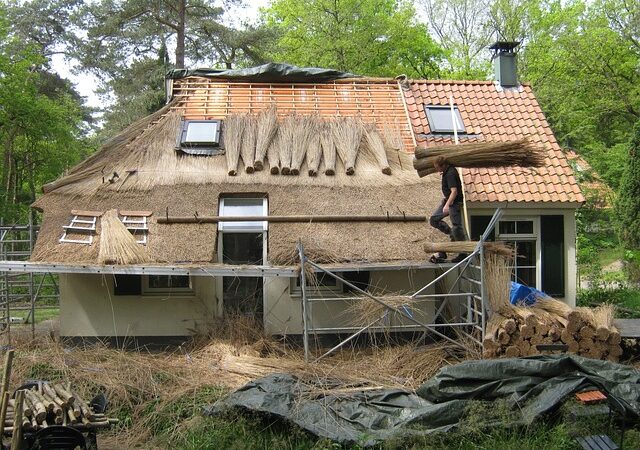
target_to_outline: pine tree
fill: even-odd
[[[631,138],[627,163],[621,182],[618,198],[616,205],[619,229],[619,235],[622,242],[628,249],[640,249],[640,121],[636,121],[633,134]]]

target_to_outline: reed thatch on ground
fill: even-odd
[[[256,141],[255,160],[253,165],[256,171],[261,171],[263,168],[264,160],[275,136],[277,132],[278,125],[277,120],[277,111],[275,105],[273,105],[257,114],[256,123],[257,132]]]
[[[500,312],[511,307],[510,300],[510,289],[512,270],[512,257],[497,253],[488,253],[485,257],[485,268],[484,272],[486,293],[488,297],[488,301],[491,311]]]
[[[245,120],[244,115],[229,115],[224,122],[225,142],[225,154],[227,166],[227,171],[228,175],[233,176],[237,175],[241,148],[242,144],[242,138],[244,130]]]
[[[506,166],[539,167],[543,166],[547,155],[545,150],[541,145],[533,143],[526,139],[501,142],[476,142],[464,144],[422,148],[416,148],[413,165],[420,177],[438,172],[433,165],[437,156],[445,156],[450,164],[459,167],[501,167]]]
[[[151,258],[143,245],[137,243],[135,238],[125,226],[120,219],[116,210],[112,209],[105,212],[101,218],[101,233],[98,260],[99,264],[120,264],[124,265],[139,264],[151,262]]]

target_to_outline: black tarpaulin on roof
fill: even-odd
[[[595,388],[603,391],[611,398],[617,399],[615,407],[629,419],[637,419],[640,414],[640,372],[628,366],[570,355],[554,355],[494,360],[470,361],[444,368],[417,390],[416,394],[400,390],[380,390],[349,393],[334,393],[326,386],[318,386],[317,382],[305,381],[288,374],[274,374],[251,382],[205,410],[206,415],[218,414],[230,408],[259,412],[292,422],[317,436],[345,444],[373,445],[387,439],[429,434],[455,428],[463,418],[472,402],[479,400],[490,401],[502,399],[513,413],[511,424],[529,424],[557,408],[573,393]]]
[[[176,69],[172,70],[167,73],[167,78],[172,79],[179,79],[191,76],[197,76],[211,78],[219,78],[258,82],[277,82],[308,83],[328,81],[336,79],[360,77],[357,75],[332,69],[314,68],[303,68],[291,65],[278,63],[269,63],[263,65],[250,68],[229,70],[200,68],[202,69]]]

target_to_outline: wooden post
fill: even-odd
[[[305,357],[305,361],[309,363],[309,349],[308,336],[309,332],[308,327],[307,304],[306,285],[305,262],[305,258],[303,244],[299,241],[297,245],[298,250],[300,259],[300,264],[301,272],[300,276],[301,282],[302,306],[303,322],[303,344]]]
[[[10,394],[7,392],[5,392],[2,397],[2,401],[0,404],[0,444],[4,433],[5,422],[7,415],[7,409],[10,397]]]
[[[11,349],[6,352],[5,356],[4,371],[3,369],[2,387],[0,393],[0,397],[4,398],[4,393],[8,392],[9,383],[10,379],[13,357],[14,359],[15,350]]]
[[[14,424],[12,434],[11,446],[11,450],[20,450],[22,442],[22,420],[23,412],[24,392],[25,391],[21,390],[16,393],[16,406],[14,418]]]

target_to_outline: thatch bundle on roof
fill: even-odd
[[[255,161],[256,140],[257,128],[255,116],[247,115],[244,119],[244,130],[242,136],[241,146],[240,150],[246,173],[250,174],[254,172],[254,168],[253,165]]]
[[[334,142],[339,156],[346,170],[346,175],[354,175],[356,162],[363,132],[363,125],[359,119],[351,118],[342,118],[331,123],[332,127]]]
[[[254,167],[257,172],[263,170],[263,163],[268,151],[277,132],[277,113],[275,105],[273,105],[259,113],[256,118],[256,143]]]
[[[311,140],[317,133],[317,122],[315,118],[306,116],[302,116],[297,118],[291,142],[292,152],[291,175],[299,175],[302,164],[304,160]]]
[[[539,167],[543,166],[547,155],[544,148],[525,139],[502,142],[475,142],[464,144],[433,147],[416,149],[413,164],[420,177],[435,173],[434,162],[438,156],[445,156],[450,164],[459,167],[501,167],[506,166]]]
[[[117,264],[126,265],[146,263],[151,262],[151,259],[143,246],[137,243],[134,237],[121,221],[116,210],[112,209],[103,214],[101,218],[101,226],[100,247],[99,251],[98,262],[102,264]]]
[[[375,158],[377,161],[382,173],[386,175],[391,175],[391,171],[387,157],[385,146],[383,140],[376,128],[369,126],[365,131],[364,135],[367,148]]]
[[[321,147],[325,170],[325,175],[332,176],[336,174],[336,147],[333,134],[332,123],[330,122],[326,122],[320,127],[319,134]]]
[[[245,120],[243,115],[229,115],[225,121],[224,127],[225,133],[225,151],[228,174],[233,177],[237,174],[240,155],[240,151],[242,143],[242,138],[244,130]]]

